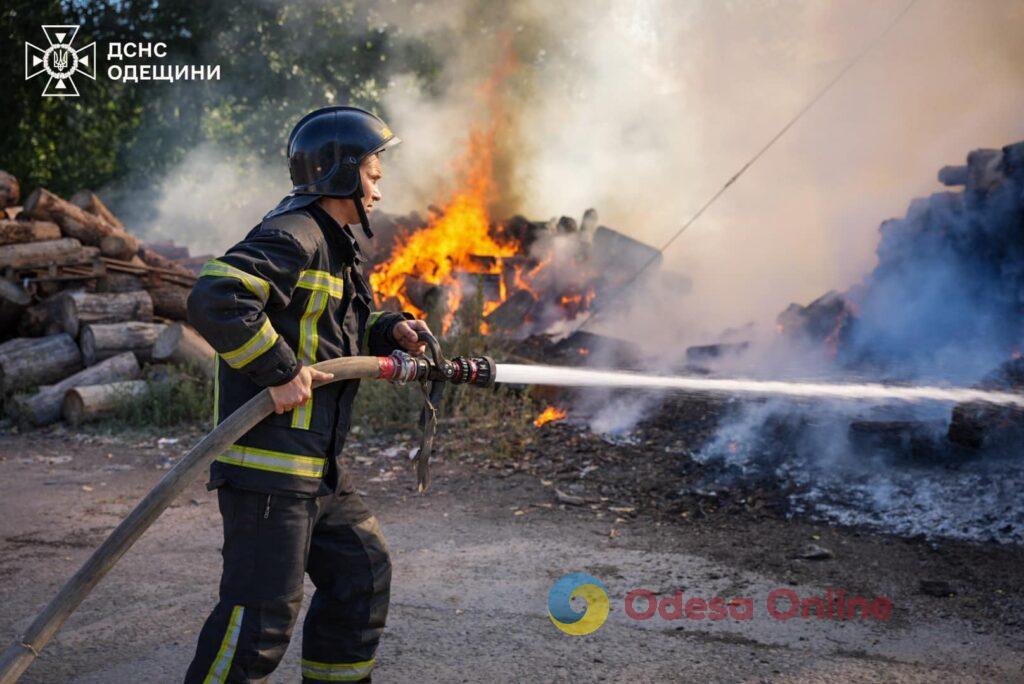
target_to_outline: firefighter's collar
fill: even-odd
[[[363,254],[360,246],[349,226],[340,224],[327,212],[317,204],[310,204],[305,207],[311,214],[320,226],[328,240],[342,249],[346,254],[350,254],[354,261],[359,264],[368,260]]]

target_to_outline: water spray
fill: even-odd
[[[876,383],[836,383],[650,375],[623,371],[571,368],[554,366],[511,364],[501,363],[493,366],[494,382],[510,384],[532,384],[575,387],[593,387],[673,390],[697,394],[764,396],[785,396],[797,398],[818,398],[883,402],[915,402],[930,401],[954,403],[977,403],[1024,408],[1024,394],[968,388],[929,386],[907,386]]]

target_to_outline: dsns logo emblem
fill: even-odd
[[[609,604],[608,595],[603,583],[592,575],[582,572],[565,575],[553,585],[548,595],[548,610],[551,621],[563,632],[573,635],[585,635],[593,632],[603,625],[609,615]],[[582,613],[574,609],[571,602],[575,597],[582,597],[586,602],[586,608]]]
[[[96,73],[96,44],[92,43],[76,51],[71,45],[79,29],[77,25],[43,25],[42,30],[49,44],[45,48],[29,43],[25,43],[25,78],[28,80],[44,73],[49,77],[42,93],[43,97],[75,97],[80,95],[72,77],[79,73],[95,81]]]

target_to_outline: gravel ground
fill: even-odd
[[[430,493],[417,497],[412,475],[401,462],[412,440],[390,445],[365,439],[351,446],[352,467],[390,542],[395,567],[391,609],[375,682],[752,681],[763,682],[870,681],[1024,681],[1024,548],[1008,545],[931,542],[785,519],[766,496],[737,496],[721,507],[692,497],[664,504],[694,474],[663,449],[609,445],[564,424],[549,424],[523,440],[517,456],[497,464],[473,456],[488,448],[472,434],[453,429],[438,437],[442,450]],[[0,437],[0,638],[13,639],[107,533],[198,435],[182,432],[177,443],[159,445],[155,437],[107,437],[56,430]],[[21,681],[98,683],[180,681],[206,613],[213,604],[219,572],[220,525],[215,498],[198,481],[174,504],[82,605]],[[557,578],[574,571],[587,571],[605,582],[612,606],[607,624],[589,636],[562,635],[546,617],[546,594]],[[767,595],[782,587],[802,597],[822,596],[828,588],[893,601],[889,621],[773,619],[766,610]],[[664,597],[682,589],[684,598],[752,598],[752,620],[633,619],[624,612],[626,592],[641,587]],[[298,682],[298,648],[292,647],[272,681]]]

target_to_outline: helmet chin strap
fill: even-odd
[[[374,235],[370,227],[367,215],[361,201],[363,196],[362,183],[359,182],[356,189],[351,198],[356,208],[364,234],[366,235],[367,239],[372,239]]]
[[[367,215],[363,206],[360,200],[356,198],[355,202],[360,221],[363,231],[368,239],[372,239],[374,235],[370,227]]]

